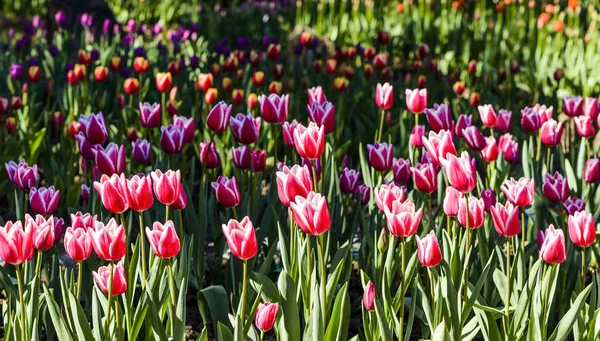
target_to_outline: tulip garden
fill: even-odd
[[[291,340],[553,340],[600,340],[600,279],[596,221],[600,219],[599,113],[600,7],[595,1],[576,0],[286,1],[191,1],[176,5],[169,1],[107,1],[114,16],[61,8],[54,0],[0,2],[0,161],[6,166],[0,177],[0,273],[1,335],[4,340]]]

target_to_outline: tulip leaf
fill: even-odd
[[[228,327],[222,323],[218,321],[217,330],[217,334],[218,338],[216,338],[220,341],[234,341],[234,338],[232,333]]]
[[[442,320],[435,329],[432,335],[431,341],[449,341],[450,339],[445,325],[445,321],[443,318]]]
[[[30,148],[30,154],[28,160],[29,164],[36,164],[39,158],[40,154],[42,150],[40,148],[42,144],[46,132],[46,128],[41,128],[43,129],[38,130],[33,137],[29,142]]]
[[[279,302],[279,294],[277,288],[271,279],[265,275],[259,272],[252,272],[250,276],[250,283],[256,292],[259,292],[261,297],[263,301],[268,302],[274,303]]]
[[[375,310],[380,333],[381,333],[381,339],[384,341],[392,341],[393,339],[392,334],[389,328],[389,324],[386,318],[385,313],[379,301],[376,298],[375,303]]]
[[[68,291],[70,304],[71,308],[71,313],[76,319],[74,327],[78,338],[82,340],[93,340],[93,335],[88,321],[84,311],[81,306],[79,301],[71,291]]]
[[[572,191],[577,192],[578,191],[578,187],[577,178],[571,165],[569,159],[565,159],[564,166],[564,168],[568,182],[569,186],[570,187]]]
[[[581,138],[579,151],[577,161],[576,168],[577,170],[576,175],[578,175],[580,181],[583,177],[585,167],[587,151],[586,142],[586,138]]]
[[[479,322],[480,331],[483,336],[484,340],[489,341],[501,340],[500,331],[499,333],[498,325],[496,321],[493,317],[491,313],[481,310],[476,307],[475,306],[474,311],[476,316]]]
[[[300,326],[299,311],[296,299],[296,293],[297,289],[296,284],[286,271],[282,271],[278,280],[278,285],[280,301],[279,302],[282,313],[275,326],[278,340],[287,341],[299,341],[301,338]]]
[[[208,330],[206,326],[204,326],[201,332],[201,333],[196,340],[197,341],[208,341]]]
[[[184,340],[185,329],[186,319],[186,301],[187,285],[188,283],[187,276],[180,280],[181,286],[179,290],[175,314],[177,315],[170,318],[175,319],[173,335],[173,340]],[[185,253],[181,255],[185,258]]]
[[[261,300],[262,287],[257,292],[257,294],[254,302],[250,308],[248,316],[247,316],[243,331],[244,335],[248,335],[252,326],[253,321],[254,321],[258,306]]]
[[[225,288],[221,286],[214,286],[214,285],[203,289],[198,292],[198,300],[199,310],[205,312],[204,316],[208,312],[210,312],[215,335],[218,333],[218,327],[219,323],[223,323],[226,327],[230,325],[228,316],[229,312],[228,305],[222,303],[225,302],[230,302]]]
[[[547,341],[562,341],[566,340],[574,324],[577,319],[581,314],[582,309],[589,294],[592,288],[593,284],[590,284],[578,295],[576,299],[573,303],[570,308],[564,315],[559,322],[555,330],[551,335]]]
[[[333,308],[324,339],[330,341],[345,340],[347,337],[350,319],[350,301],[347,292],[347,282],[339,290],[334,303]]]
[[[52,322],[54,330],[57,336],[61,340],[73,340],[73,339],[66,326],[64,321],[61,317],[60,309],[53,297],[53,295],[48,289],[44,283],[43,285],[45,293],[51,293],[47,296],[46,301]]]
[[[486,280],[491,267],[494,262],[495,258],[494,254],[492,254],[486,265],[481,273],[478,281],[476,285],[471,291],[468,300],[464,304],[461,316],[461,321],[465,321],[469,314],[484,284]]]

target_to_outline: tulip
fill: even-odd
[[[355,170],[351,170],[345,167],[340,176],[339,185],[341,193],[348,194],[355,192],[357,188],[360,181],[360,172],[356,172]]]
[[[374,311],[375,309],[375,299],[377,299],[377,295],[375,286],[372,281],[369,281],[364,289],[363,296],[363,305],[366,310],[370,311]]]
[[[126,78],[123,84],[125,93],[129,95],[133,95],[137,93],[138,92],[140,87],[139,80],[135,78]]]
[[[126,154],[125,146],[123,145],[119,146],[111,141],[105,149],[101,145],[97,145],[93,152],[95,155],[95,160],[99,170],[101,173],[110,176],[114,174],[122,174],[125,168]]]
[[[325,134],[331,134],[335,129],[335,106],[331,103],[327,101],[320,103],[315,101],[312,105],[307,105],[308,115],[311,121],[316,123],[319,127],[323,127]]]
[[[429,154],[433,162],[439,165],[440,164],[439,159],[441,157],[445,157],[449,153],[455,155],[457,153],[452,139],[452,135],[450,131],[440,130],[439,133],[433,132],[435,131],[430,131],[429,138],[423,136],[423,143]]]
[[[121,261],[113,268],[112,264],[107,266],[103,266],[98,269],[98,271],[92,271],[92,274],[98,286],[102,291],[104,293],[108,295],[109,291],[112,296],[120,295],[126,292],[127,288],[127,275],[125,271],[123,262]],[[111,276],[111,270],[112,272],[112,283],[109,283]]]
[[[600,112],[599,109],[598,99],[596,98],[586,97],[583,106],[583,114],[593,120],[597,119]]]
[[[427,89],[413,89],[415,90],[406,89],[405,92],[407,108],[410,111],[415,114],[422,114],[427,106]]]
[[[539,115],[541,124],[545,123],[546,122],[552,118],[553,114],[553,106],[547,107],[543,105],[536,104],[533,108],[538,114]]]
[[[160,141],[161,147],[166,154],[173,155],[181,153],[185,144],[185,137],[184,132],[178,125],[171,124],[167,127],[161,127],[161,134]]]
[[[376,87],[375,96],[375,100],[378,107],[383,110],[388,110],[392,108],[394,99],[393,92],[393,86],[388,83],[381,85],[379,82]]]
[[[41,71],[39,67],[37,66],[30,66],[28,69],[28,77],[29,81],[33,83],[37,83],[41,78]]]
[[[588,116],[581,115],[583,116],[580,116],[574,117],[575,124],[577,132],[580,137],[587,138],[593,137],[595,134],[595,130],[592,123],[592,119]]]
[[[153,252],[157,257],[165,259],[177,256],[180,250],[180,241],[178,237],[172,220],[168,220],[164,225],[159,222],[154,222],[152,231],[147,226],[145,230],[149,243]]]
[[[241,260],[247,260],[252,258],[258,253],[258,246],[254,227],[248,216],[245,216],[241,222],[239,222],[231,218],[228,223],[222,225],[223,233],[227,241],[229,247],[233,255]]]
[[[459,222],[463,227],[467,227],[471,229],[475,229],[481,227],[485,220],[485,205],[483,199],[478,199],[472,196],[468,198],[468,213],[465,201],[464,199],[459,202],[459,208],[457,217]],[[467,213],[468,215],[468,223],[467,220]]]
[[[241,146],[237,148],[233,147],[232,148],[232,159],[235,167],[242,170],[249,169],[250,169],[250,157],[248,151],[248,147],[246,146]]]
[[[208,169],[213,169],[217,168],[220,164],[220,157],[216,149],[216,145],[213,141],[210,145],[205,141],[200,143],[199,147],[201,163]]]
[[[23,68],[21,65],[17,64],[11,64],[9,73],[12,79],[15,80],[20,79],[23,73]]]
[[[522,178],[517,181],[513,178],[509,179],[511,180],[506,180],[501,187],[502,192],[503,192],[510,203],[517,206],[524,207],[530,205],[534,199],[535,183],[533,180]]]
[[[499,151],[498,147],[496,143],[496,139],[492,136],[485,138],[486,144],[485,148],[481,151],[482,159],[487,162],[492,162],[496,160],[498,156],[499,152]]]
[[[464,137],[463,134],[463,130],[471,126],[472,126],[472,116],[470,115],[466,116],[468,115],[461,114],[458,119],[455,128],[455,134],[459,137]]]
[[[424,193],[429,194],[437,190],[437,172],[433,164],[429,163],[420,163],[415,167],[411,168],[413,175],[413,181],[418,190]]]
[[[188,118],[181,116],[173,115],[173,125],[179,127],[180,130],[183,136],[183,143],[189,143],[193,141],[195,137],[195,133],[194,118]]]
[[[504,160],[508,161],[509,162],[517,162],[519,158],[519,155],[518,142],[515,141],[511,139],[507,140],[506,140],[502,146],[501,151],[502,151]]]
[[[418,258],[421,264],[426,267],[434,267],[441,263],[442,257],[440,247],[436,236],[434,231],[430,231],[424,239],[420,239],[418,235],[416,237],[417,248],[418,246],[417,252]]]
[[[254,323],[259,330],[264,333],[272,329],[276,321],[279,307],[278,303],[268,303],[270,302],[262,303],[262,302],[258,305],[254,319]]]
[[[108,137],[108,134],[105,121],[104,116],[102,112],[96,114],[91,113],[88,117],[81,115],[79,119],[80,126],[80,130],[84,135],[88,142],[92,144],[101,144],[105,142]]]
[[[134,60],[133,66],[135,71],[140,74],[141,74],[145,73],[148,69],[149,68],[149,64],[148,60],[143,57],[136,57]]]
[[[175,210],[182,210],[186,208],[187,206],[188,200],[183,183],[180,183],[180,194],[177,200],[170,207]]]
[[[60,240],[62,233],[62,219],[58,220],[51,216],[47,219],[43,216],[38,214],[34,219],[28,214],[25,215],[25,222],[26,230],[33,232],[33,244],[36,249],[42,252],[49,250]],[[55,228],[55,223],[60,223],[60,229]]]
[[[556,146],[560,141],[562,133],[562,123],[557,123],[554,119],[550,119],[544,123],[541,128],[540,131],[541,140],[543,144],[549,147]]]
[[[150,164],[151,154],[150,143],[146,140],[142,139],[138,139],[132,143],[132,154],[134,162],[145,165]]]
[[[386,217],[388,229],[393,236],[403,238],[412,236],[417,230],[422,216],[422,208],[416,211],[414,203],[410,201],[403,201],[397,200],[392,202],[391,207],[385,206],[384,211]]]
[[[202,73],[198,76],[197,81],[198,87],[204,92],[208,92],[206,91],[213,87],[213,75],[209,73],[205,74]]]
[[[17,96],[13,96],[11,99],[11,108],[16,111],[17,110],[21,109],[22,105],[21,98]]]
[[[280,200],[284,206],[289,207],[291,202],[294,202],[298,196],[306,198],[311,191],[313,191],[313,182],[309,168],[305,166],[294,165],[291,169],[286,166],[283,167],[282,171],[276,172],[277,189]]]
[[[211,186],[216,197],[217,201],[221,206],[226,207],[235,207],[240,204],[241,198],[239,188],[235,177],[228,178],[224,176],[219,176],[216,181],[212,182]]]
[[[261,118],[253,118],[251,112],[246,115],[239,113],[234,117],[231,117],[230,121],[230,125],[235,138],[239,142],[243,144],[250,144],[255,142],[258,140],[260,132]]]
[[[519,234],[520,230],[519,211],[518,207],[514,206],[508,201],[505,206],[500,203],[497,203],[493,206],[490,207],[490,210],[494,224],[494,226],[498,234],[505,237],[511,237]]]
[[[269,123],[274,124],[281,124],[287,119],[289,102],[289,95],[280,96],[276,94],[272,94],[267,97],[266,95],[261,95],[257,98],[260,104],[261,115],[264,120]]]
[[[405,200],[406,188],[402,186],[397,186],[392,183],[388,185],[386,184],[381,185],[379,188],[375,189],[375,197],[376,203],[379,209],[384,212],[386,207],[391,210],[394,202],[397,201],[403,202]]]
[[[171,89],[172,77],[171,73],[169,72],[165,72],[167,73],[157,73],[156,78],[156,86],[157,90],[164,93],[169,91]]]
[[[232,105],[227,105],[223,100],[213,106],[208,115],[206,123],[209,128],[215,132],[222,132],[226,130],[229,125],[230,118],[232,109]]]
[[[299,123],[293,134],[294,138],[294,144],[299,155],[304,158],[314,160],[320,157],[324,153],[325,137],[324,127],[318,127],[313,121],[306,127]]]
[[[581,96],[571,97],[573,96],[568,96],[563,99],[563,109],[566,115],[573,117],[579,116],[583,114],[583,99]]]
[[[595,158],[586,161],[583,177],[584,181],[587,183],[599,183],[600,181],[600,159]]]
[[[443,208],[444,212],[447,216],[454,217],[458,216],[459,207],[459,203],[463,201],[464,194],[456,190],[454,187],[448,186],[445,193],[443,204]]]
[[[414,148],[418,148],[423,147],[424,143],[423,142],[423,138],[425,134],[425,126],[423,125],[415,125],[410,135],[409,140],[409,145]]]
[[[281,94],[282,90],[282,83],[277,81],[274,81],[269,84],[268,89],[270,94]]]
[[[308,90],[308,94],[309,106],[312,106],[313,103],[316,102],[320,104],[323,104],[327,99],[321,86],[316,86],[318,87],[309,88]]]
[[[9,161],[9,162],[5,164],[5,167],[9,181],[17,186],[20,190],[28,191],[36,185],[38,181],[39,177],[38,169],[37,164],[30,168],[23,158],[18,164],[13,161]]]
[[[7,114],[9,110],[9,106],[8,99],[0,97],[0,115],[3,115]]]
[[[130,207],[127,199],[127,186],[124,174],[119,175],[115,174],[109,177],[107,174],[103,174],[99,182],[94,182],[94,187],[101,197],[103,204],[110,212],[117,213],[123,213]]]
[[[434,104],[433,109],[425,109],[426,118],[433,131],[438,132],[444,130],[452,132],[454,129],[454,121],[451,114],[449,106],[446,104]]]
[[[291,123],[285,122],[282,125],[282,133],[285,145],[292,148],[295,148],[294,139],[293,135],[299,123],[295,120],[294,119]]]
[[[71,226],[74,230],[75,229],[81,228],[87,231],[89,229],[94,227],[97,217],[96,215],[92,216],[91,214],[87,213],[83,214],[82,212],[77,212],[76,214],[72,214],[70,215],[71,219]]]
[[[485,138],[480,131],[476,126],[471,126],[466,128],[462,132],[462,136],[469,147],[475,151],[482,151],[486,146],[486,142]]]
[[[151,173],[153,184],[154,193],[159,202],[166,206],[170,206],[172,204],[177,201],[180,195],[181,183],[181,175],[179,170],[175,171],[169,170],[164,173],[157,169]]]
[[[521,124],[523,128],[526,132],[530,133],[538,131],[542,123],[541,122],[540,116],[537,111],[531,108],[526,108],[521,111]]]
[[[156,103],[152,104],[145,102],[143,103],[139,103],[140,122],[143,127],[148,128],[156,128],[160,126],[161,120],[161,109],[160,104]]]
[[[544,181],[542,186],[542,190],[544,194],[550,201],[555,202],[562,202],[567,199],[570,195],[570,190],[567,179],[562,176],[557,170],[554,175],[546,174],[544,177]]]
[[[206,92],[204,97],[204,101],[208,104],[212,104],[217,99],[218,95],[218,89],[214,88],[209,88]]]
[[[450,185],[462,193],[469,193],[475,188],[477,181],[476,169],[474,168],[469,154],[464,150],[459,158],[452,154],[448,154],[444,157],[440,158],[440,162],[447,176]]]
[[[361,200],[360,201],[361,205],[366,205],[370,202],[371,194],[371,189],[367,186],[364,184],[362,184],[357,187],[357,189],[355,193],[356,197]]]
[[[305,197],[298,195],[295,198],[293,202],[290,202],[290,207],[294,213],[294,220],[300,229],[301,229],[307,234],[316,236],[325,233],[330,227],[331,221],[325,197],[318,193],[312,191]]]
[[[53,213],[57,209],[58,203],[60,199],[60,191],[56,191],[52,185],[48,188],[42,187],[38,188],[32,187],[29,194],[29,201],[31,208],[36,214],[45,215],[49,215]]]
[[[254,150],[251,149],[250,152],[251,166],[250,168],[252,172],[256,173],[264,171],[266,164],[267,153],[264,151],[258,149]]]
[[[406,182],[410,180],[412,176],[410,160],[406,159],[398,158],[393,158],[392,167],[394,177],[394,181],[402,183],[402,182]]]
[[[65,250],[71,259],[77,262],[85,261],[91,255],[92,249],[92,242],[91,237],[86,228],[69,227],[66,231],[64,238],[64,246]]]
[[[87,185],[83,184],[81,186],[81,197],[85,204],[86,203],[87,203],[89,199],[90,193],[90,189]]]
[[[100,221],[95,221],[94,227],[88,230],[91,236],[93,248],[98,256],[105,261],[117,261],[124,257],[126,252],[126,246],[124,230],[124,226],[117,224],[114,218],[111,218],[107,224],[105,224]]]
[[[138,212],[142,212],[149,209],[153,204],[152,180],[150,175],[135,175],[126,181],[127,187],[127,195],[129,206],[132,210]]]
[[[103,66],[97,66],[94,71],[94,78],[97,82],[102,83],[106,81],[108,77],[108,68]]]
[[[388,145],[386,142],[382,143],[375,142],[374,144],[368,144],[367,147],[369,159],[370,164],[376,171],[383,172],[387,171],[391,167],[393,158],[393,145]]]
[[[497,122],[497,118],[498,118],[492,106],[493,105],[486,104],[488,105],[478,106],[478,110],[480,115],[480,117],[484,125],[489,128],[493,128],[496,126]]]
[[[34,254],[33,240],[35,232],[28,228],[24,229],[22,223],[18,220],[14,225],[12,221],[8,221],[5,226],[0,226],[0,245],[3,245],[0,249],[0,258],[8,264],[16,265],[21,264],[32,259]]]
[[[492,188],[484,189],[481,193],[481,198],[483,199],[484,203],[484,207],[486,212],[489,212],[491,207],[495,205],[497,201],[496,196]]]
[[[540,249],[540,257],[546,262],[552,264],[558,264],[564,262],[566,259],[566,247],[564,235],[562,230],[553,228],[555,226],[551,224],[546,231],[543,238],[543,243]]]
[[[507,110],[503,109],[499,110],[497,119],[496,128],[501,131],[509,131],[511,126],[511,124],[512,112]]]
[[[568,229],[569,235],[573,243],[577,246],[583,248],[589,247],[595,242],[596,238],[596,230],[593,215],[584,211],[580,211],[568,216]]]

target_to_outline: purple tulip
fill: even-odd
[[[54,17],[55,21],[58,26],[63,28],[66,27],[67,23],[67,18],[64,12],[62,11],[57,11],[57,12]]]
[[[143,127],[148,128],[156,128],[160,126],[161,116],[161,106],[157,103],[151,104],[147,102],[139,103],[140,122]]]
[[[475,126],[471,126],[462,130],[462,136],[465,141],[469,147],[475,151],[482,151],[486,146],[486,141],[480,130]]]
[[[29,191],[32,187],[36,186],[39,178],[38,168],[36,164],[32,167],[28,166],[24,159],[18,164],[13,161],[10,161],[4,165],[5,167],[9,181],[15,185],[20,189],[25,191]]]
[[[331,102],[325,101],[322,103],[316,102],[318,101],[313,101],[312,105],[307,105],[307,110],[310,120],[320,126],[324,127],[325,134],[331,134],[335,129],[335,106]]]
[[[79,119],[80,126],[80,131],[84,133],[85,137],[90,143],[95,144],[101,144],[105,142],[108,138],[108,134],[106,125],[103,113],[99,112],[97,115],[92,113],[88,116],[81,115]]]
[[[79,133],[75,135],[75,138],[78,144],[78,147],[81,155],[84,159],[92,161],[95,160],[95,155],[93,150],[94,150],[96,145],[89,142],[84,135],[84,133],[80,131]]]
[[[20,79],[23,73],[23,67],[19,64],[11,64],[10,69],[10,75],[13,80]]]
[[[223,101],[218,102],[220,103],[215,104],[208,114],[207,119],[207,126],[212,130],[216,132],[222,132],[226,130],[229,125],[230,116],[231,118],[232,105],[228,105]]]
[[[241,170],[250,169],[250,156],[248,152],[248,147],[246,146],[241,146],[237,148],[233,147],[232,148],[232,156],[233,162],[235,167]]]
[[[394,177],[394,181],[401,183],[408,182],[412,178],[411,165],[410,160],[401,158],[394,158],[392,164],[392,168]]]
[[[193,118],[188,118],[181,116],[173,115],[173,125],[178,126],[181,131],[183,135],[183,143],[190,143],[194,140],[195,136],[195,127]]]
[[[490,188],[487,189],[482,191],[481,194],[481,198],[483,199],[485,211],[489,212],[490,208],[491,207],[495,205],[497,201],[494,191]]]
[[[64,222],[63,218],[53,217],[54,225],[54,233],[55,237],[53,246],[55,246],[61,241],[63,234],[63,228]]]
[[[393,152],[393,145],[388,145],[386,142],[382,143],[375,142],[374,144],[368,144],[367,146],[369,162],[376,171],[383,172],[388,170],[392,166]]]
[[[110,176],[114,174],[122,174],[125,168],[126,152],[124,144],[120,146],[115,143],[111,142],[104,149],[101,145],[97,145],[94,150],[95,156],[95,161],[100,173]]]
[[[568,96],[563,99],[563,109],[566,115],[573,117],[579,116],[583,114],[583,99],[581,96],[571,97],[573,96]]]
[[[57,208],[60,197],[60,191],[55,190],[54,186],[50,186],[49,188],[41,187],[40,188],[32,187],[29,194],[29,201],[31,208],[36,214],[45,215],[49,215],[54,213]]]
[[[251,163],[251,167],[250,167],[252,172],[256,173],[264,171],[266,164],[267,153],[264,151],[258,149],[254,150],[251,149],[250,154]]]
[[[293,139],[294,132],[298,125],[298,121],[294,120],[291,123],[285,122],[282,125],[282,132],[284,143],[287,147],[293,148],[295,147],[294,138]]]
[[[132,143],[133,152],[132,153],[134,162],[145,165],[150,164],[151,154],[151,148],[150,144],[147,140],[143,139],[138,139]]]
[[[230,125],[235,138],[239,142],[247,145],[255,142],[259,139],[261,121],[260,117],[254,118],[250,112],[246,115],[239,113],[235,117],[230,118]]]
[[[179,128],[181,127],[171,124],[167,127],[161,127],[161,134],[160,143],[161,147],[166,154],[172,155],[181,153],[185,143],[184,140],[184,132]]]
[[[339,183],[340,191],[345,194],[350,194],[356,191],[359,183],[361,174],[355,170],[351,170],[347,168],[344,168],[340,177]]]
[[[455,128],[455,132],[456,136],[461,137],[463,137],[463,130],[471,126],[472,126],[472,115],[467,115],[461,114],[458,119]]]
[[[200,157],[201,162],[206,168],[211,169],[217,168],[220,164],[220,157],[216,149],[216,143],[212,142],[209,147],[209,142],[205,141],[200,143],[199,147]]]
[[[371,190],[367,185],[363,184],[362,184],[357,187],[356,195],[360,198],[360,199],[363,206],[368,204],[370,200],[371,196]]]
[[[267,97],[266,95],[261,95],[257,98],[260,104],[261,114],[262,118],[267,122],[273,124],[281,124],[287,119],[289,102],[289,95],[284,95],[280,96],[276,94],[272,94]]]
[[[81,186],[81,197],[84,202],[87,203],[89,199],[90,193],[90,189],[87,185],[83,184]]]

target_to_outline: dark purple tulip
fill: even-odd
[[[412,175],[411,169],[411,164],[410,160],[401,158],[394,158],[392,164],[393,173],[394,177],[394,181],[401,183],[407,182],[411,179]]]
[[[97,145],[94,150],[95,156],[95,161],[100,173],[110,176],[114,174],[122,174],[125,168],[126,152],[124,144],[120,146],[115,143],[111,142],[104,149],[101,145]]]
[[[190,57],[190,67],[193,71],[194,70],[199,68],[199,59],[198,57],[194,55],[195,56]]]
[[[225,176],[219,176],[216,181],[212,182],[211,186],[216,197],[217,201],[221,206],[226,207],[235,207],[241,202],[241,197],[237,181],[235,177],[228,178]]]
[[[183,135],[183,139],[184,143],[189,143],[193,141],[195,137],[195,127],[193,118],[188,118],[181,116],[173,115],[173,125],[178,126],[181,131]]]
[[[57,46],[53,44],[53,45],[50,46],[49,50],[50,54],[54,57],[56,57],[59,53],[60,52]]]
[[[216,149],[216,143],[212,142],[209,147],[209,142],[205,141],[200,143],[199,147],[200,157],[201,162],[206,168],[211,169],[217,168],[220,164],[220,157]]]
[[[121,74],[125,79],[130,78],[131,78],[132,74],[132,72],[130,68],[128,67],[124,67],[121,72]]]
[[[360,180],[360,172],[356,172],[355,170],[351,170],[347,168],[344,168],[340,176],[339,185],[341,192],[345,194],[350,194],[356,191]]]
[[[331,134],[335,129],[335,106],[331,103],[325,100],[321,105],[318,101],[313,101],[312,105],[307,105],[307,110],[310,120],[320,126],[324,127],[325,134]]]
[[[105,142],[108,137],[107,129],[103,113],[101,111],[97,114],[92,113],[88,116],[81,115],[79,119],[80,126],[80,130],[88,141],[93,144],[101,144]]]
[[[475,151],[480,151],[484,149],[486,145],[486,141],[485,138],[480,131],[476,126],[471,126],[462,130],[462,136],[465,141],[469,147]]]
[[[65,13],[62,11],[57,11],[54,18],[56,23],[59,27],[66,27],[67,23],[67,19]]]
[[[89,142],[86,138],[83,132],[80,131],[80,132],[75,135],[75,138],[78,144],[80,154],[84,159],[92,161],[95,160],[95,156],[94,151],[93,151],[96,145]]]
[[[250,144],[255,142],[259,139],[261,121],[260,117],[254,118],[250,112],[246,115],[239,113],[235,117],[231,117],[230,121],[230,125],[235,138],[239,142],[243,144]]]
[[[145,165],[150,164],[151,154],[151,148],[150,143],[146,140],[142,139],[138,139],[132,143],[132,147],[133,151],[132,153],[134,162]]]
[[[426,118],[431,127],[433,131],[438,132],[441,130],[453,131],[455,125],[449,106],[446,104],[434,104],[433,108],[425,109]]]
[[[242,170],[249,169],[250,167],[250,156],[248,152],[248,147],[244,145],[237,148],[233,147],[232,148],[232,156],[233,162],[235,167]]]
[[[362,184],[357,187],[356,195],[360,198],[361,202],[362,205],[366,205],[369,203],[371,195],[371,190],[367,185],[363,184]]]
[[[5,167],[9,181],[15,185],[21,190],[28,191],[37,184],[39,177],[38,169],[37,165],[30,167],[23,158],[18,164],[13,161],[9,161],[9,162],[5,164]]]
[[[266,164],[267,153],[264,151],[258,149],[254,150],[251,149],[250,155],[251,161],[251,167],[250,167],[252,172],[256,173],[264,171]]]
[[[568,96],[563,99],[563,109],[565,114],[571,117],[574,117],[579,116],[583,114],[583,98],[580,96],[572,97],[574,96]]]
[[[386,142],[382,143],[375,142],[374,144],[368,144],[367,146],[369,162],[376,171],[383,172],[388,170],[392,166],[393,154],[393,145],[388,145]]]
[[[140,46],[134,49],[134,57],[146,57],[146,53],[144,47]]]
[[[172,155],[181,153],[185,143],[184,140],[184,132],[177,126],[171,124],[167,127],[161,127],[161,134],[160,143],[161,147],[166,154]]]
[[[281,124],[287,119],[288,111],[289,99],[289,95],[284,95],[280,96],[276,94],[271,94],[267,97],[266,95],[261,95],[257,98],[260,104],[261,115],[264,120],[265,121],[272,124]]]
[[[295,147],[294,138],[293,139],[294,132],[298,125],[298,121],[294,120],[291,123],[285,122],[282,125],[282,132],[284,143],[287,147],[293,148]]]
[[[10,69],[10,75],[13,80],[20,79],[23,73],[23,67],[19,64],[11,64]]]
[[[482,191],[481,196],[483,200],[484,204],[484,209],[489,212],[491,206],[494,206],[496,203],[496,196],[494,192],[491,188]]]
[[[38,60],[34,57],[31,57],[28,62],[29,66],[38,66],[39,64]]]
[[[89,199],[90,193],[90,189],[87,185],[83,184],[81,186],[81,197],[85,204],[86,203],[87,203]]]
[[[100,57],[100,53],[97,49],[93,49],[90,53],[90,57],[92,61],[97,61]]]
[[[568,215],[573,215],[574,213],[584,211],[586,207],[585,201],[577,197],[571,197],[563,202],[563,206]]]
[[[458,119],[456,124],[455,131],[456,136],[461,137],[463,137],[462,132],[462,131],[468,127],[472,126],[472,115],[467,115],[461,114]]]
[[[313,164],[312,160],[301,157],[301,165],[303,166],[307,166],[309,170],[311,175],[312,175]],[[316,163],[316,169],[315,167],[316,172],[317,180],[321,180],[321,174],[322,170],[320,158],[318,158],[313,161]]]
[[[232,109],[232,105],[227,105],[227,102],[221,101],[215,104],[208,114],[206,123],[208,127],[212,130],[216,132],[222,132],[226,130],[229,125]]]
[[[50,186],[49,188],[41,187],[40,188],[32,187],[29,194],[29,201],[31,208],[36,214],[45,215],[49,215],[54,213],[57,208],[60,197],[60,191],[55,190],[54,186]]]
[[[140,121],[141,125],[146,128],[156,128],[160,126],[161,120],[161,109],[160,104],[156,103],[152,104],[145,102],[143,103],[139,103]]]
[[[525,107],[521,112],[521,124],[523,128],[526,132],[530,133],[538,131],[541,126],[541,122],[540,117],[537,111],[529,107]]]

